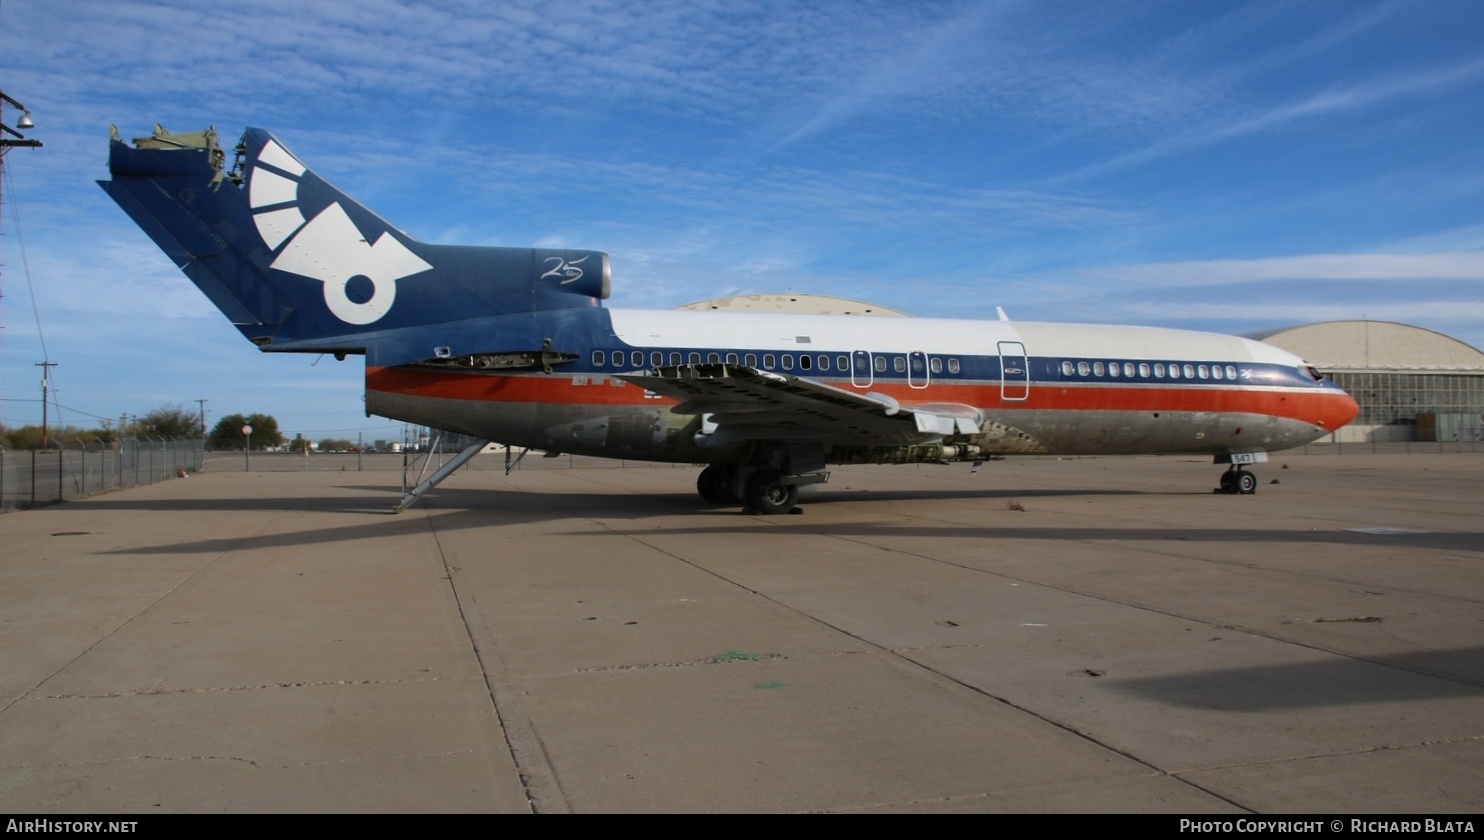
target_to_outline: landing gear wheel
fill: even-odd
[[[786,514],[795,508],[797,502],[798,486],[782,484],[782,473],[770,468],[756,470],[749,478],[745,486],[744,498],[749,508],[765,515]]]
[[[1257,485],[1257,480],[1254,474],[1242,469],[1232,468],[1221,475],[1218,492],[1229,494],[1238,494],[1249,495],[1255,493]]]
[[[735,486],[737,477],[736,467],[730,465],[714,464],[706,467],[699,475],[697,481],[697,489],[702,499],[711,504],[727,504],[736,502]]]
[[[1236,478],[1236,473],[1232,471],[1228,471],[1221,474],[1219,482],[1219,489],[1220,493],[1233,494],[1237,493]]]
[[[1236,492],[1240,494],[1254,494],[1257,487],[1257,481],[1256,476],[1252,473],[1244,470],[1236,472]]]

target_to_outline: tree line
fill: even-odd
[[[110,445],[119,440],[151,438],[184,439],[199,439],[203,437],[200,416],[177,404],[169,404],[138,417],[125,417],[118,421],[103,421],[94,429],[69,424],[50,427],[46,430],[47,446]],[[242,449],[244,444],[243,426],[251,426],[250,447],[256,450],[284,445],[285,441],[274,416],[259,413],[239,414],[223,416],[206,435],[206,446],[211,449]],[[42,428],[37,425],[26,425],[15,428],[0,426],[0,447],[17,450],[43,447]]]

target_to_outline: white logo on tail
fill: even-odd
[[[373,243],[368,242],[336,201],[306,223],[297,203],[298,180],[307,169],[275,143],[269,140],[257,158],[260,163],[266,163],[293,175],[289,179],[255,165],[249,185],[249,200],[259,234],[271,250],[289,240],[270,267],[324,282],[324,299],[332,314],[346,323],[361,325],[373,323],[386,315],[395,301],[397,280],[434,268],[385,232]],[[364,278],[372,287],[368,298],[359,302],[350,299],[347,287],[357,278]],[[295,206],[258,212],[259,209],[290,203]]]
[[[589,257],[585,256],[570,263],[559,257],[549,257],[544,261],[548,263],[557,262],[556,266],[541,275],[539,279],[545,279],[549,277],[565,278],[559,283],[564,285],[574,282],[583,277],[584,271],[579,265]]]

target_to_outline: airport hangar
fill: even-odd
[[[1330,436],[1331,442],[1392,441],[1484,441],[1484,352],[1449,336],[1415,326],[1391,322],[1362,320],[1326,322],[1245,334],[1303,357],[1353,396],[1361,408],[1354,422]],[[866,302],[819,295],[779,293],[735,296],[686,304],[679,309],[814,314],[840,314],[883,317],[909,317],[906,313]]]

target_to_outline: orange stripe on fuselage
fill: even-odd
[[[1295,419],[1333,431],[1353,419],[1357,411],[1355,401],[1342,391],[1324,388],[1275,388],[1210,385],[1196,387],[1128,385],[1083,385],[1033,382],[1026,400],[1002,400],[1000,383],[936,383],[920,390],[901,383],[877,382],[865,389],[852,388],[847,381],[822,380],[845,390],[886,394],[910,409],[913,404],[952,403],[967,405],[993,412],[997,410],[1028,410],[1249,413]],[[367,368],[367,389],[415,397],[465,401],[545,404],[654,406],[676,404],[669,398],[646,396],[642,388],[602,374],[473,374],[404,368]]]
[[[423,398],[484,402],[591,405],[671,405],[673,400],[644,397],[643,389],[601,374],[537,374],[511,375],[458,373],[410,368],[383,368],[367,367],[366,388],[372,390]],[[587,382],[602,384],[575,384],[574,378]]]

